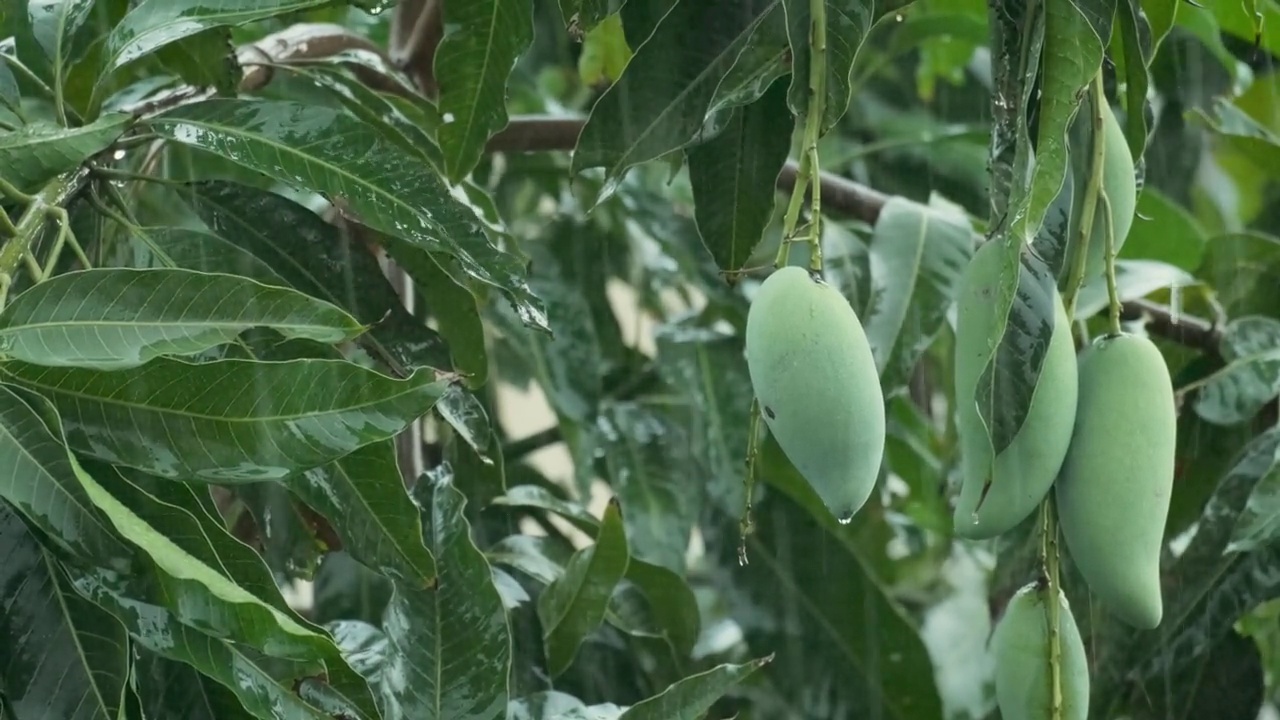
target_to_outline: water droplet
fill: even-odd
[[[845,512],[837,517],[839,523],[843,525],[848,525],[853,519],[856,512],[851,510]]]

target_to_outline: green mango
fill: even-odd
[[[885,403],[874,358],[863,328],[852,306],[838,291],[802,267],[790,266],[776,270],[762,283],[749,308],[745,335],[745,351],[750,378],[766,426],[796,470],[802,475],[836,518],[846,523],[863,506],[875,487],[882,461],[886,431]]]
[[[981,374],[993,354],[997,320],[994,301],[999,289],[1002,251],[998,242],[988,242],[976,251],[961,281],[957,312],[954,376],[957,430],[961,453],[962,483],[953,518],[955,535],[970,539],[988,539],[1008,531],[1032,514],[1051,488],[1069,446],[1077,399],[1077,379],[1074,348],[1069,323],[1060,294],[1053,292],[1054,325],[1041,373],[1024,425],[1009,446],[993,462],[990,436],[979,414],[975,394]],[[985,499],[981,495],[990,472],[995,471]]]
[[[1059,590],[1058,601],[1060,714],[1055,717],[1052,712],[1052,676],[1050,660],[1049,588],[1033,582],[1020,589],[1009,602],[993,633],[992,645],[995,661],[996,700],[1003,720],[1087,720],[1090,686],[1087,658],[1082,638],[1065,596]]]
[[[1156,345],[1145,337],[1128,334],[1101,336],[1079,358],[1079,405],[1072,442],[1055,488],[1060,524],[1067,549],[1079,572],[1099,601],[1120,619],[1139,629],[1152,629],[1160,624],[1163,609],[1159,565],[1175,470],[1176,416],[1173,386],[1165,360]]]

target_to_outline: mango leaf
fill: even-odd
[[[254,654],[247,648],[206,634],[178,621],[172,611],[162,606],[127,597],[111,590],[93,573],[71,565],[64,567],[78,592],[115,616],[128,630],[135,643],[144,650],[192,667],[203,677],[219,684],[235,696],[252,717],[264,720],[332,720],[332,716],[303,700],[293,689],[295,680],[324,671],[324,665],[317,662],[264,662],[267,658]]]
[[[5,179],[21,190],[33,191],[59,174],[75,169],[82,163],[110,146],[128,131],[133,122],[132,116],[116,113],[102,116],[90,124],[73,128],[65,128],[48,121],[36,120],[13,131],[0,134],[0,167],[5,168]]]
[[[145,650],[139,650],[139,656],[134,665],[134,676],[139,689],[138,695],[144,710],[152,717],[180,716],[189,720],[225,720],[251,717],[234,694],[226,687],[188,665]]]
[[[186,84],[204,88],[212,88],[221,96],[234,94],[242,75],[232,39],[232,30],[227,27],[213,27],[158,48],[153,55],[164,69],[178,77]]]
[[[115,535],[100,512],[92,504],[77,476],[78,462],[67,451],[61,435],[46,424],[46,419],[55,412],[44,398],[30,396],[8,385],[0,385],[0,457],[7,458],[0,466],[0,497],[48,538],[46,542],[75,557],[96,559],[120,572],[128,570],[131,561],[129,549]]]
[[[625,580],[641,590],[647,602],[648,611],[662,635],[668,640],[679,657],[689,657],[699,637],[701,626],[701,616],[696,596],[682,575],[659,565],[633,558],[628,563]]]
[[[1132,156],[1135,160],[1141,158],[1146,146],[1150,109],[1147,96],[1151,80],[1149,68],[1155,52],[1151,25],[1146,15],[1142,13],[1139,0],[1122,0],[1116,4],[1116,22],[1120,29],[1116,36],[1121,44],[1120,52],[1113,49],[1113,56],[1118,56],[1118,71],[1124,74],[1126,91],[1125,96],[1126,124],[1125,133]]]
[[[17,81],[7,63],[0,59],[0,104],[16,114],[20,107],[20,91]]]
[[[131,369],[163,355],[194,355],[235,339],[238,334],[254,327],[270,328],[287,338],[300,338],[334,344],[354,337],[364,330],[360,323],[337,307],[286,288],[268,286],[236,275],[203,273],[188,270],[104,268],[70,272],[42,282],[17,296],[0,314],[0,349],[7,358],[50,367],[79,367],[107,370]]]
[[[317,539],[314,524],[297,498],[286,486],[275,481],[239,483],[235,487],[235,497],[241,505],[237,510],[248,513],[261,545],[260,551],[269,568],[281,577],[313,579],[321,562],[322,554],[326,558],[328,549]],[[237,514],[232,517],[238,523],[245,521]]]
[[[705,716],[713,704],[728,692],[771,661],[772,655],[741,664],[723,664],[701,673],[687,677],[670,686],[658,695],[647,699],[629,708],[620,716],[620,720],[697,720]]]
[[[566,693],[553,690],[532,693],[528,696],[512,700],[509,706],[508,720],[617,720],[623,710],[616,705],[609,703],[587,706],[579,699]]]
[[[543,636],[549,671],[553,677],[559,675],[569,667],[587,636],[596,630],[604,619],[605,611],[615,586],[625,575],[629,560],[627,540],[619,507],[615,501],[610,501],[593,544],[574,553],[563,574],[539,596],[538,615],[543,627]]]
[[[1115,276],[1118,298],[1121,303],[1146,297],[1159,290],[1196,285],[1195,277],[1180,268],[1160,261],[1146,260],[1117,260],[1115,266]],[[1079,319],[1089,317],[1109,309],[1110,297],[1105,275],[1101,274],[1085,282],[1077,297],[1076,314]]]
[[[327,624],[326,629],[330,633],[349,664],[370,682],[376,685],[382,681],[381,674],[386,663],[388,639],[379,627],[366,622],[355,620],[342,620]]]
[[[701,496],[694,463],[688,452],[690,446],[682,427],[652,408],[635,402],[608,402],[602,408],[596,426],[604,454],[610,485],[624,511],[624,523],[631,555],[682,574],[685,569],[685,558],[693,526],[700,512]]]
[[[105,611],[75,594],[59,571],[57,563],[13,509],[0,502],[0,603],[7,609],[0,616],[0,643],[4,645],[7,661],[0,665],[0,682],[16,720],[43,718],[75,718],[79,720],[113,720],[119,716],[124,701],[130,664],[130,646],[124,627]]]
[[[445,119],[436,134],[444,157],[446,175],[455,183],[461,181],[478,163],[488,139],[507,124],[506,97],[508,78],[518,59],[533,40],[533,8],[530,3],[499,0],[473,0],[444,7],[444,24],[449,30],[440,42],[435,55],[436,78],[440,88],[438,101],[439,111]]]
[[[1219,350],[1227,364],[1204,381],[1195,402],[1196,413],[1208,421],[1224,425],[1248,421],[1266,404],[1280,394],[1280,320],[1255,316],[1235,318],[1224,328]]]
[[[560,515],[584,531],[594,535],[600,526],[600,521],[582,506],[556,497],[544,488],[534,485],[516,485],[509,488],[503,496],[494,499],[492,504],[511,507],[531,508],[543,510]]]
[[[612,194],[627,169],[689,145],[697,138],[716,89],[748,42],[754,29],[770,11],[780,7],[779,0],[708,0],[704,2],[679,2],[663,17],[652,34],[642,45],[631,41],[633,29],[627,29],[628,41],[637,50],[620,79],[597,101],[579,136],[570,171],[575,174],[589,168],[605,167],[605,182],[597,201]]]
[[[1204,261],[1197,274],[1214,288],[1217,300],[1229,316],[1262,315],[1280,318],[1280,241],[1280,237],[1255,231],[1222,234],[1211,238],[1207,244]]]
[[[903,198],[894,197],[885,203],[875,225],[869,248],[872,287],[868,304],[862,314],[862,320],[886,388],[903,390],[917,362],[941,329],[958,290],[959,280],[973,252],[974,236],[965,219],[946,216],[939,211]]]
[[[56,85],[60,87],[72,63],[77,59],[73,39],[94,8],[95,0],[34,0],[27,3],[26,11],[31,37],[41,49],[52,70]]]
[[[485,341],[485,334],[476,300],[468,288],[457,279],[456,264],[446,257],[431,257],[429,262],[414,263],[408,268],[418,282],[416,287],[426,299],[427,311],[436,318],[440,333],[448,344],[454,368],[463,375],[468,386],[474,389],[483,386],[488,377],[489,361]]]
[[[1176,673],[1152,678],[1130,700],[1127,715],[1135,720],[1190,720],[1203,717],[1212,717],[1216,720],[1256,720],[1262,710],[1266,685],[1264,667],[1257,642],[1234,631],[1227,634],[1207,652],[1197,657],[1196,663]]]
[[[430,590],[397,583],[381,624],[388,641],[386,667],[380,687],[383,699],[398,709],[394,716],[439,720],[466,718],[497,720],[504,717],[509,700],[507,683],[512,660],[512,642],[507,617],[486,559],[470,538],[470,527],[464,516],[465,497],[454,487],[451,468],[445,463],[419,478],[413,492],[422,510],[426,545],[439,562],[439,583]]]
[[[775,653],[776,657],[765,672],[798,713],[834,717],[877,717],[907,720],[940,720],[944,714],[933,676],[932,661],[915,627],[878,582],[864,547],[850,533],[860,525],[842,526],[828,513],[823,514],[821,501],[789,463],[771,435],[766,435],[759,455],[760,475],[772,492],[754,508],[755,530],[748,538],[748,564],[734,573],[740,577],[729,599],[734,617],[740,619],[748,646]],[[738,540],[736,514],[715,546],[722,563],[736,563]]]
[[[392,441],[387,440],[362,447],[328,465],[309,470],[285,483],[307,503],[331,521],[343,541],[343,548],[353,557],[368,567],[412,587],[423,588],[437,574],[434,559],[423,545],[421,520],[405,489]]]
[[[1156,188],[1149,185],[1144,187],[1138,198],[1135,219],[1124,245],[1118,255],[1119,259],[1147,259],[1161,261],[1190,272],[1196,271],[1200,266],[1204,256],[1208,240],[1204,229],[1191,213]]]
[[[861,46],[877,17],[877,3],[860,0],[824,0],[826,23],[826,37],[820,41],[812,39],[814,25],[811,13],[811,0],[781,0],[786,14],[792,61],[791,83],[788,95],[789,106],[797,116],[803,116],[809,109],[810,83],[811,42],[825,42],[826,92],[823,116],[818,131],[824,136],[846,112],[852,95],[851,78],[854,64]],[[901,3],[889,2],[890,6]]]
[[[1280,454],[1276,454],[1273,466],[1256,483],[1243,510],[1239,513],[1230,541],[1224,552],[1228,553],[1247,552],[1262,550],[1280,536]]]
[[[744,471],[748,440],[748,425],[740,420],[748,415],[752,398],[750,382],[743,359],[743,342],[741,337],[695,323],[696,317],[687,320],[665,324],[655,330],[659,368],[663,377],[687,403],[690,412],[699,412],[703,419],[690,425],[690,442],[695,451],[700,469],[707,479],[703,486],[710,502],[725,513],[740,513],[744,503]]]
[[[106,55],[102,67],[103,79],[122,66],[149,55],[166,46],[214,28],[232,27],[324,6],[328,0],[221,0],[212,3],[201,0],[142,0],[131,8],[106,38]]]
[[[293,473],[331,462],[364,445],[390,438],[431,409],[449,381],[434,381],[429,371],[418,371],[405,380],[396,380],[346,361],[304,359],[281,362],[259,362],[234,359],[195,364],[161,357],[138,368],[107,373],[73,368],[46,368],[12,361],[0,366],[0,376],[48,397],[64,418],[70,448],[105,461],[130,466],[161,477],[231,483],[283,478]]]
[[[266,279],[248,271],[250,267],[262,267],[300,291],[347,309],[363,324],[373,326],[361,340],[380,356],[406,368],[431,367],[442,370],[450,370],[448,350],[440,336],[408,313],[375,258],[348,233],[344,233],[302,205],[276,194],[257,191],[242,185],[217,181],[187,185],[185,197],[213,234],[185,239],[178,228],[169,229],[176,237],[151,236],[180,265],[194,269],[230,268],[271,285]]]
[[[456,257],[467,274],[504,291],[524,324],[546,331],[546,320],[537,298],[530,294],[519,259],[491,244],[475,214],[452,196],[447,185],[432,171],[380,135],[375,128],[350,115],[328,107],[273,100],[216,99],[179,107],[150,120],[150,127],[163,136],[208,151],[278,180],[345,200],[362,223],[397,240],[389,249],[392,256],[443,253]]]
[[[1201,109],[1192,110],[1192,115],[1216,134],[1218,143],[1230,148],[1262,170],[1269,171],[1280,161],[1280,137],[1245,113],[1242,109],[1223,99],[1216,99],[1213,105],[1212,114]]]
[[[736,111],[728,125],[714,138],[689,150],[687,154],[690,180],[695,204],[695,216],[702,241],[720,268],[730,272],[740,270],[758,245],[773,214],[777,192],[775,184],[790,150],[794,119],[785,105],[785,85],[780,79],[756,102]]]

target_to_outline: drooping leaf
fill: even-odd
[[[690,423],[691,444],[708,479],[703,486],[709,500],[724,513],[740,513],[744,503],[743,489],[745,461],[748,445],[748,427],[742,419],[748,417],[752,393],[743,353],[743,338],[708,327],[702,327],[691,321],[663,325],[655,330],[660,372],[688,403],[689,413],[699,413],[700,420]]]
[[[730,272],[742,269],[759,242],[773,214],[777,191],[775,184],[790,149],[794,120],[785,103],[786,85],[779,79],[758,101],[738,110],[729,123],[716,137],[688,151],[689,175],[695,203],[695,215],[702,240],[721,269]]]
[[[165,69],[182,79],[186,84],[204,88],[212,88],[219,94],[225,96],[233,94],[242,76],[232,39],[232,31],[229,27],[218,26],[206,29],[177,41],[165,44],[154,51],[154,56]]]
[[[958,289],[959,281],[973,250],[973,234],[967,223],[920,204],[901,198],[891,198],[881,210],[870,243],[871,297],[861,318],[886,388],[893,392],[904,387],[914,366],[941,329]]]
[[[328,107],[273,100],[214,99],[177,108],[150,120],[150,127],[163,136],[208,151],[281,181],[345,200],[362,222],[395,240],[389,250],[393,257],[401,254],[444,253],[456,258],[466,273],[505,292],[524,323],[538,329],[546,329],[541,305],[528,289],[519,259],[491,244],[475,214],[453,197],[444,182],[430,169],[386,139],[358,118]]]
[[[1154,187],[1145,186],[1138,198],[1134,223],[1118,255],[1122,259],[1146,259],[1162,261],[1191,272],[1197,270],[1201,265],[1208,241],[1205,230],[1192,214]]]
[[[128,130],[133,121],[129,115],[116,113],[102,116],[90,124],[67,129],[48,121],[36,120],[11,132],[0,133],[0,167],[4,168],[5,180],[21,190],[33,191],[59,174],[69,171],[110,146]]]
[[[129,642],[124,627],[111,616],[70,589],[51,554],[29,530],[17,512],[0,501],[0,603],[6,610],[0,614],[0,639],[7,660],[0,664],[0,690],[6,695],[16,720],[57,717],[72,720],[114,720],[120,713],[126,691],[130,660]]]
[[[77,477],[77,461],[68,452],[58,431],[47,426],[45,418],[54,412],[48,402],[36,397],[25,397],[9,386],[0,385],[0,458],[5,458],[0,464],[0,497],[49,538],[52,543],[72,556],[99,560],[119,571],[128,570],[131,560],[129,550],[118,538],[86,494]]]
[[[430,371],[419,371],[400,381],[346,361],[304,359],[281,362],[259,362],[233,359],[194,364],[162,357],[137,368],[109,373],[75,368],[46,368],[13,361],[0,366],[0,376],[47,397],[63,416],[71,448],[107,462],[122,464],[162,477],[231,483],[283,478],[295,472],[329,463],[361,446],[391,437],[428,411],[444,391],[448,381],[434,381]]]
[[[493,504],[514,507],[536,508],[558,514],[587,532],[595,534],[601,523],[582,506],[554,496],[544,488],[534,485],[516,485],[509,488],[503,496],[494,499]]]
[[[11,69],[6,62],[0,59],[0,104],[17,114],[20,105],[20,89]]]
[[[1224,234],[1213,237],[1207,242],[1204,261],[1197,274],[1214,287],[1217,300],[1230,318],[1253,314],[1280,317],[1276,309],[1280,307],[1280,237],[1254,231]]]
[[[144,0],[133,6],[106,39],[106,56],[102,70],[104,77],[122,66],[152,54],[164,47],[214,28],[232,27],[327,5],[327,0],[221,0],[212,3],[199,0]]]
[[[475,167],[489,138],[507,124],[506,95],[508,78],[517,60],[533,40],[533,8],[530,3],[499,0],[474,0],[443,6],[444,24],[452,30],[446,32],[437,49],[435,58],[436,78],[440,88],[438,106],[445,120],[439,128],[437,137],[444,156],[446,174],[454,183],[459,182]]]
[[[210,182],[188,185],[188,201],[215,235],[194,237],[181,243],[183,236],[177,228],[168,231],[179,235],[173,238],[152,236],[181,265],[205,271],[225,262],[259,262],[298,290],[343,307],[371,329],[360,341],[369,343],[375,351],[406,368],[431,367],[442,370],[450,370],[448,351],[440,337],[422,322],[408,313],[371,252],[360,246],[350,234],[342,232],[305,207],[283,197],[227,182]],[[206,264],[196,264],[197,253],[207,254]],[[242,268],[241,273],[268,282]]]
[[[426,299],[427,310],[436,318],[440,333],[447,342],[455,371],[462,373],[468,386],[474,389],[483,386],[488,377],[489,361],[485,341],[485,334],[476,300],[468,288],[457,277],[457,264],[446,257],[431,257],[428,262],[415,263],[410,270],[418,282],[417,287]]]
[[[1147,142],[1149,108],[1147,95],[1151,80],[1150,67],[1154,53],[1151,23],[1141,9],[1140,0],[1122,0],[1116,3],[1115,21],[1119,28],[1117,35],[1121,42],[1121,52],[1113,52],[1113,56],[1118,54],[1125,79],[1126,95],[1125,99],[1126,121],[1125,135],[1133,158],[1141,158]]]
[[[574,553],[563,574],[539,596],[538,615],[543,627],[543,636],[549,670],[553,676],[559,675],[569,667],[586,637],[597,629],[603,620],[606,608],[616,585],[625,575],[629,560],[627,540],[620,511],[615,501],[607,507],[595,543]]]
[[[823,42],[825,49],[825,87],[824,110],[818,131],[824,136],[845,113],[850,103],[852,70],[861,46],[877,17],[877,3],[864,0],[825,0],[825,39],[814,38],[815,26],[811,13],[811,0],[781,0],[786,14],[792,61],[792,70],[788,101],[793,112],[799,117],[808,112],[811,92],[811,42]]]
[[[324,555],[327,560],[329,549],[317,537],[315,525],[295,496],[285,485],[272,481],[239,483],[234,487],[238,510],[232,517],[236,530],[255,531],[254,543],[272,571],[282,577],[291,578],[313,579]],[[243,517],[239,513],[247,513],[249,517]]]
[[[1224,552],[1229,553],[1262,550],[1280,536],[1280,454],[1274,456],[1274,463],[1270,470],[1260,477],[1250,493],[1248,501],[1236,520],[1231,539]]]
[[[32,38],[42,50],[51,70],[56,84],[61,85],[72,63],[77,59],[72,40],[94,9],[95,0],[34,0],[27,3],[26,12]]]
[[[610,484],[622,508],[628,543],[632,556],[681,573],[685,570],[685,558],[693,526],[699,514],[701,496],[694,460],[688,453],[689,443],[681,426],[648,406],[637,403],[610,402],[604,405],[596,425],[604,452]]]
[[[485,557],[469,538],[470,529],[464,515],[465,497],[453,485],[451,468],[447,464],[438,466],[420,478],[413,492],[423,510],[426,546],[439,561],[439,580],[436,587],[425,589],[398,583],[382,620],[388,643],[386,667],[380,687],[383,699],[399,709],[396,716],[438,720],[467,717],[479,720],[497,720],[504,717],[508,701],[508,676],[512,660],[511,637],[506,614]]]
[[[350,665],[365,678],[375,685],[382,682],[381,674],[386,662],[389,644],[385,634],[379,627],[359,620],[342,620],[327,624],[326,629],[332,636]]]
[[[690,676],[672,685],[659,694],[630,707],[620,716],[620,720],[699,720],[720,697],[771,661],[771,656],[740,664],[723,664],[699,674]]]
[[[580,135],[572,160],[572,173],[595,167],[605,167],[606,181],[601,196],[609,196],[628,168],[690,145],[698,135],[717,86],[729,71],[754,29],[770,11],[781,11],[780,0],[708,0],[707,2],[678,2],[661,20],[651,37],[635,49],[635,55],[620,79],[596,103]],[[628,28],[629,42],[633,32]]]
[[[1266,404],[1280,394],[1280,320],[1255,316],[1235,318],[1224,328],[1219,348],[1226,365],[1207,379],[1199,391],[1195,404],[1196,413],[1207,420],[1223,425],[1248,421]]]
[[[300,338],[333,344],[356,337],[363,329],[359,322],[337,307],[286,288],[272,287],[240,276],[173,269],[144,269],[107,268],[76,271],[54,277],[18,295],[0,314],[0,353],[9,358],[47,367],[79,367],[106,370],[131,369],[163,355],[194,355],[235,339],[240,333],[254,327],[270,328],[287,338]]]
[[[411,588],[423,588],[436,574],[435,560],[423,545],[421,520],[405,489],[392,441],[387,440],[364,446],[330,464],[309,470],[285,483],[308,504],[333,522],[347,553],[370,568],[404,583]]]
[[[648,610],[661,633],[670,641],[677,654],[681,657],[690,656],[701,631],[701,618],[697,599],[682,575],[659,565],[632,558],[628,564],[625,579],[639,589],[647,600]]]

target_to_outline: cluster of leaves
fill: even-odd
[[[1280,7],[1270,0],[1202,8],[1169,0],[1081,0],[1046,4],[973,0],[831,1],[822,164],[894,195],[873,213],[824,224],[825,273],[863,318],[888,398],[889,436],[882,489],[849,526],[839,526],[766,437],[744,567],[737,562],[751,394],[740,339],[753,283],[741,278],[773,257],[780,231],[775,186],[806,103],[810,0],[445,1],[444,34],[433,60],[439,95],[429,100],[377,48],[394,33],[380,4],[352,8],[319,0],[40,0],[0,15],[0,223],[0,289],[0,649],[0,718],[512,718],[883,717],[919,720],[989,713],[980,664],[986,637],[949,649],[939,624],[987,625],[985,602],[971,618],[952,575],[976,550],[951,541],[948,500],[955,461],[947,313],[979,227],[1032,236],[1049,257],[1065,235],[1051,209],[1080,168],[1073,124],[1081,89],[1103,65],[1145,183],[1117,279],[1124,300],[1147,298],[1220,320],[1210,348],[1164,342],[1184,402],[1163,626],[1138,636],[1106,618],[1072,576],[1067,583],[1096,663],[1093,707],[1143,717],[1255,718],[1280,634],[1262,620],[1280,589],[1275,570],[1280,457],[1274,410],[1280,374],[1280,204],[1280,75],[1265,72],[1280,46]],[[546,116],[588,110],[572,156],[486,152],[513,116]],[[1014,309],[994,371],[1029,390],[1039,371],[1021,350],[1043,330],[1045,311],[1013,288],[1003,300]],[[531,438],[512,438],[502,422],[510,387],[538,389],[557,422]],[[1033,574],[1027,540],[1000,547],[990,594],[1001,600]],[[530,456],[547,443],[563,443],[573,463],[566,483],[547,477]],[[1016,391],[983,411],[1013,433],[1025,408]],[[614,309],[619,286],[652,326],[638,337]],[[381,248],[414,283],[407,304],[370,249]],[[1106,307],[1106,288],[1085,286],[1076,311],[1089,318]],[[280,590],[295,579],[313,580],[314,600],[300,610]],[[587,509],[601,485],[610,497],[598,513]]]

